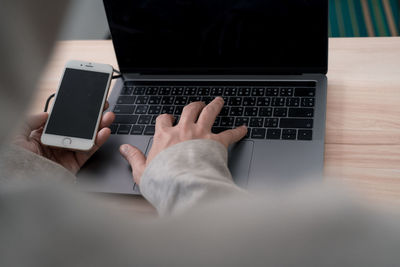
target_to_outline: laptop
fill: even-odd
[[[248,134],[244,139],[229,148],[229,167],[235,183],[244,188],[253,191],[298,184],[310,179],[322,179],[324,156],[324,143],[327,85],[328,37],[328,0],[295,0],[287,1],[263,0],[103,0],[119,68],[124,78],[117,81],[109,97],[110,111],[115,111],[116,119],[111,127],[112,136],[82,169],[78,175],[78,183],[88,191],[130,194],[140,194],[140,189],[133,181],[130,167],[119,153],[119,145],[129,143],[147,153],[151,147],[156,116],[163,113],[173,114],[178,120],[184,106],[191,102],[202,101],[208,103],[217,96],[222,96],[226,103],[214,124],[213,132],[217,133],[244,124],[248,125]]]

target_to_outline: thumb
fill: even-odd
[[[21,126],[20,134],[25,137],[28,138],[31,134],[34,131],[39,129],[44,126],[48,117],[48,113],[44,112],[42,112],[42,113],[30,116],[29,116],[25,119],[23,124]]]
[[[128,161],[132,168],[132,172],[134,181],[139,185],[140,183],[140,179],[146,166],[146,158],[142,152],[137,148],[133,146],[128,144],[125,144],[120,147],[120,152],[124,158]]]
[[[226,145],[228,147],[229,145],[239,141],[246,136],[247,132],[248,131],[246,126],[241,126],[234,129],[227,130],[219,134],[219,135]]]
[[[44,112],[41,113],[36,115],[29,116],[26,121],[27,124],[31,131],[38,129],[44,126],[46,122],[48,117],[48,113]]]

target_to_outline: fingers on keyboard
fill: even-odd
[[[154,134],[156,119],[159,114],[170,114],[179,119],[184,107],[189,103],[202,101],[208,104],[217,96],[222,96],[225,102],[212,127],[212,132],[217,133],[243,125],[248,127],[246,138],[257,139],[282,140],[296,140],[307,141],[312,140],[314,123],[316,90],[315,85],[308,82],[299,84],[299,86],[248,86],[244,85],[238,86],[224,85],[216,86],[192,85],[174,86],[138,85],[128,81],[121,91],[113,110],[116,115],[115,121],[110,127],[112,134],[150,135]]]

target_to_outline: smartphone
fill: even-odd
[[[60,83],[47,121],[41,137],[41,142],[46,145],[74,150],[88,151],[94,146],[96,136],[108,93],[112,76],[113,70],[111,65],[77,61],[74,60],[67,63]]]

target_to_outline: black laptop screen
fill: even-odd
[[[297,73],[314,72],[325,73],[327,69],[327,50],[328,46],[327,21],[327,0],[128,0],[104,0],[107,16],[120,69],[124,72],[163,73],[173,72],[188,73],[233,73],[237,74],[260,73]]]

